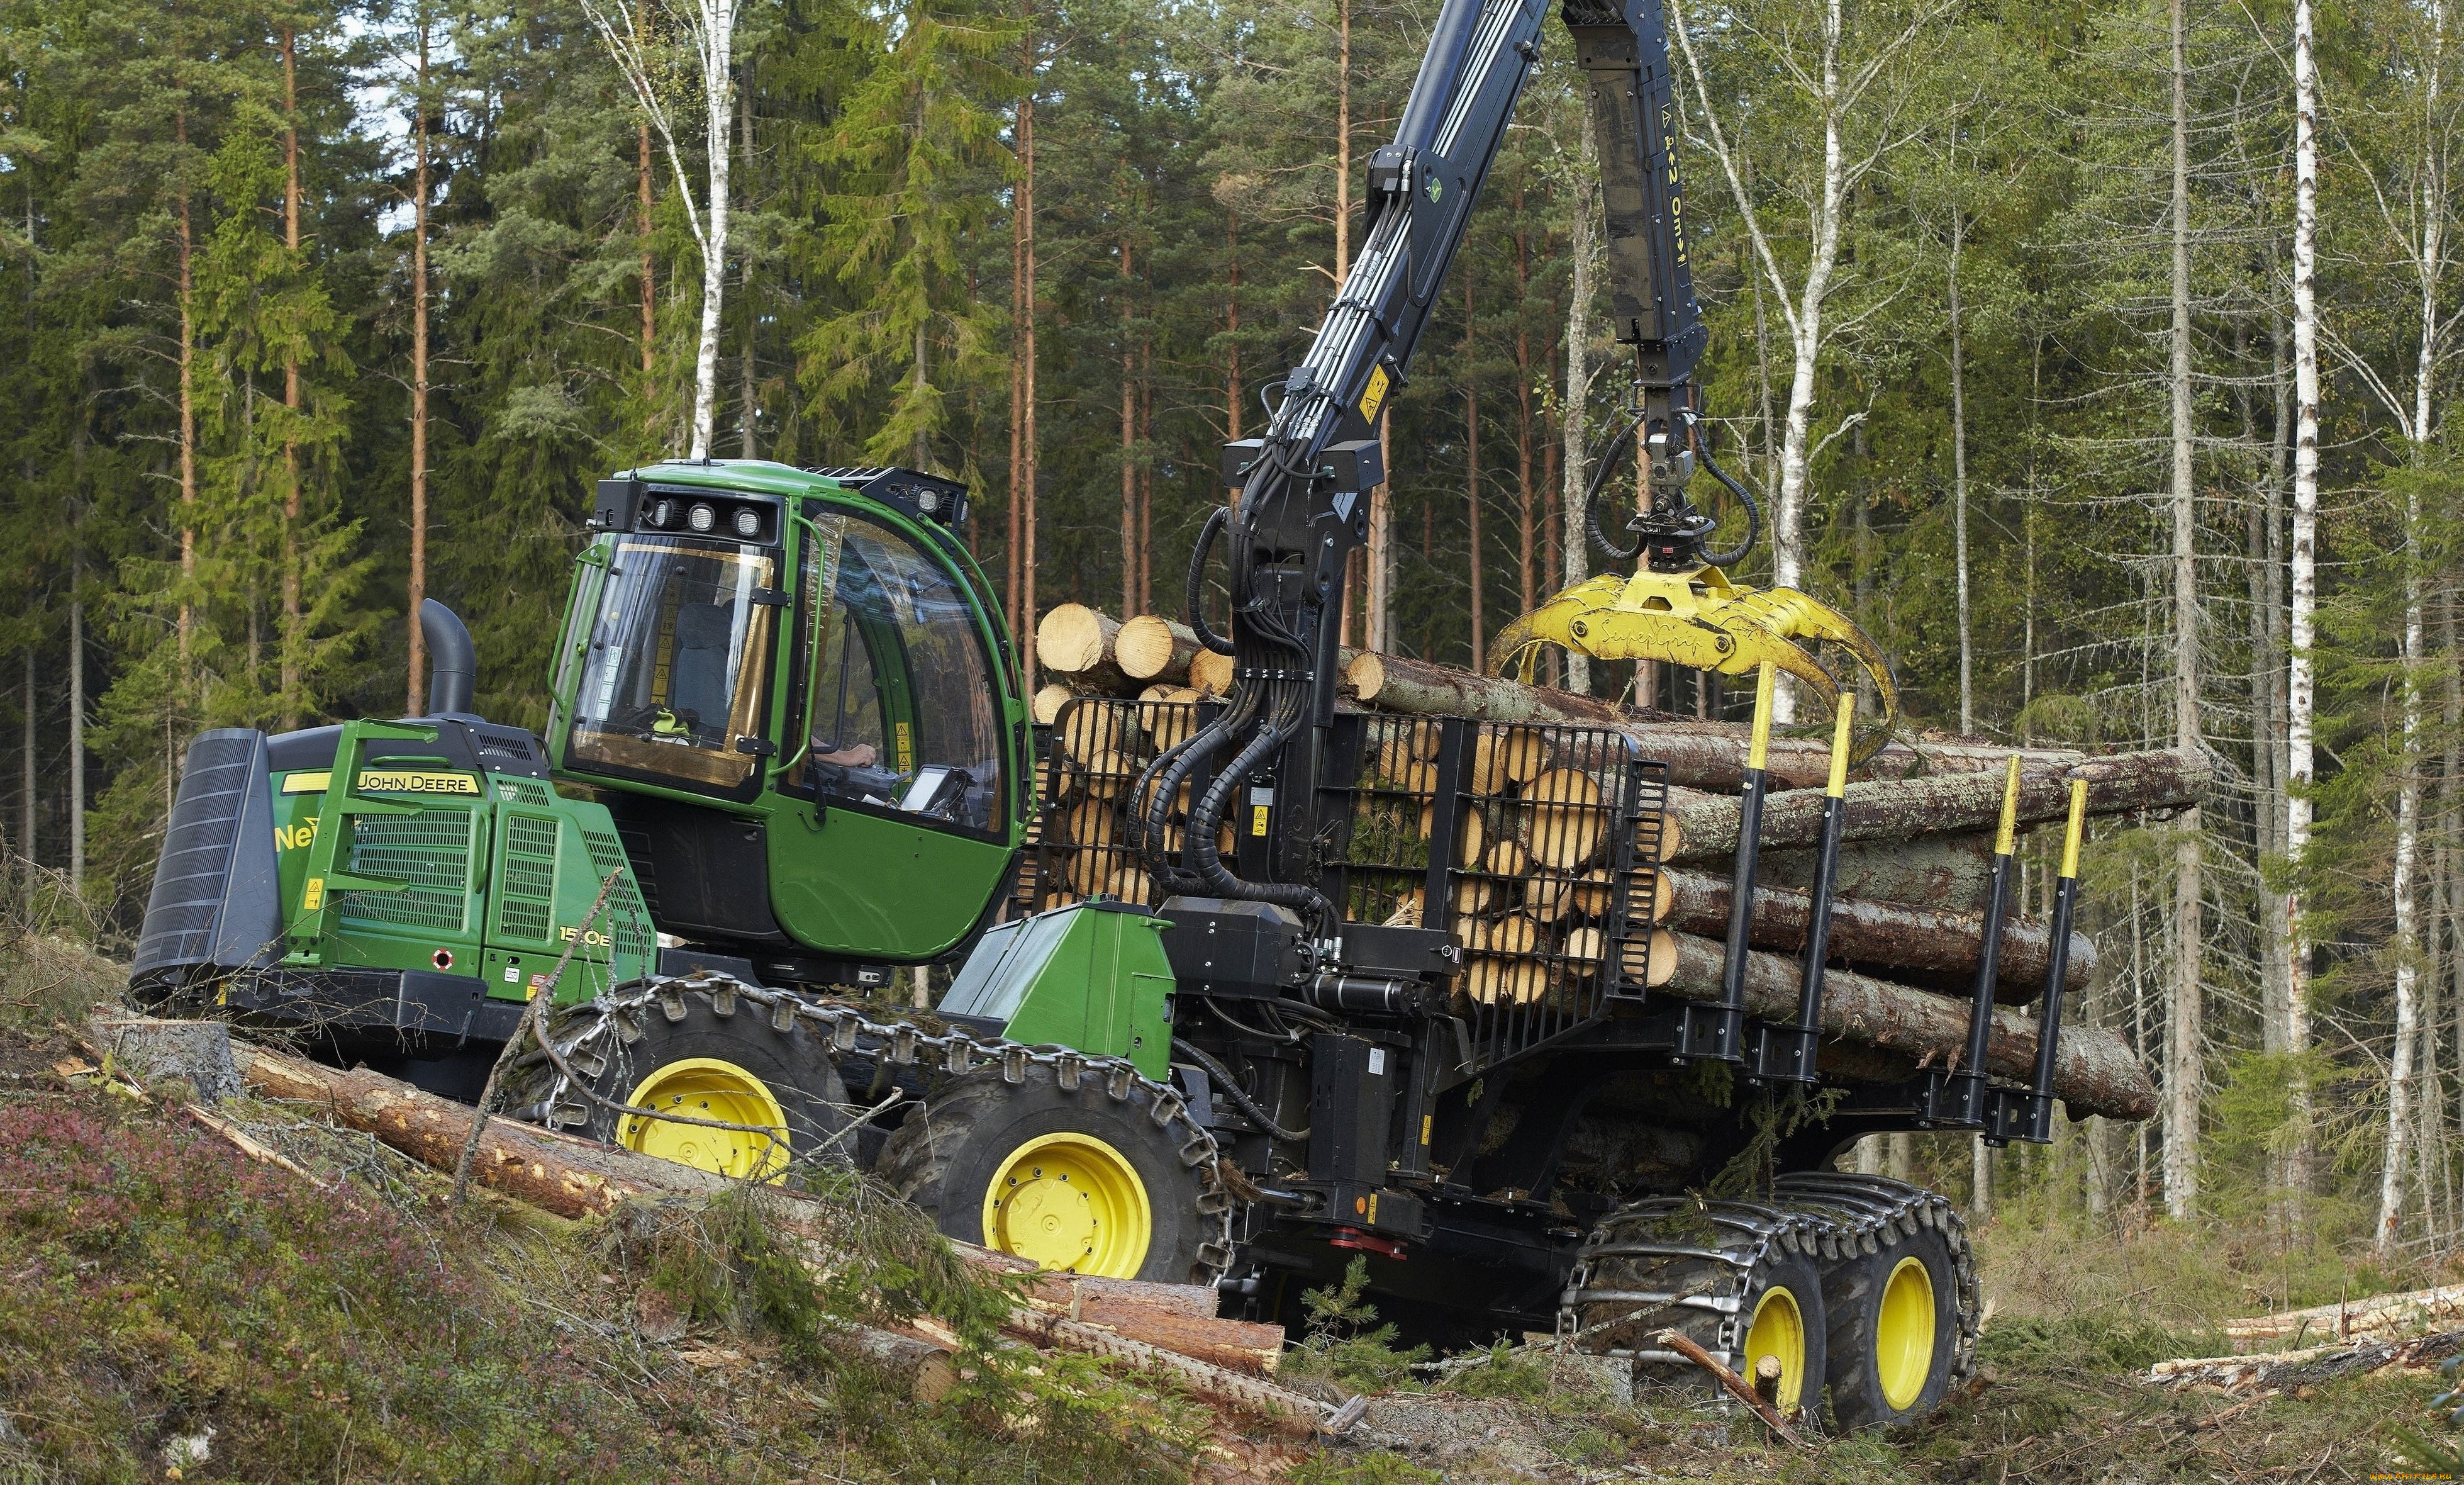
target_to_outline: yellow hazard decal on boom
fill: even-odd
[[[476,778],[471,774],[427,770],[363,770],[358,776],[358,787],[361,792],[452,795],[475,797],[483,792]],[[300,772],[286,775],[281,790],[282,794],[325,793],[330,785],[330,771]]]

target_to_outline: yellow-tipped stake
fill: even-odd
[[[2013,853],[2015,845],[2015,830],[2021,782],[2021,761],[2014,753],[2008,761],[2005,793],[1994,850],[1996,856],[2008,856]]]
[[[1852,751],[1856,703],[1855,692],[1842,692],[1835,716],[1835,727],[1826,793],[1834,799],[1843,797]]]
[[[1748,767],[1749,773],[1760,773],[1766,768],[1769,739],[1774,698],[1776,671],[1772,662],[1765,661],[1758,668]]]
[[[2083,840],[2088,789],[2087,782],[2082,779],[2073,779],[2064,846],[2058,875],[2063,880],[2075,879],[2078,875],[2079,851]]]
[[[1990,1098],[1986,1064],[1998,970],[1998,957],[2013,875],[2021,774],[2021,761],[2015,753],[2009,761],[2003,806],[1995,843],[1992,872],[1972,993],[1968,1039],[1963,1062],[1948,1079],[1950,1121],[1970,1126],[1986,1125],[1991,1142],[2004,1142],[2007,1138],[1996,1126],[1998,1103]]]
[[[1776,674],[1774,665],[1767,660],[1759,667],[1748,765],[1745,771],[1721,1001],[1699,1015],[1690,1011],[1682,1016],[1675,1055],[1681,1059],[1700,1057],[1738,1061],[1744,1018],[1745,986],[1762,817],[1767,786],[1766,765]]]
[[[2008,1121],[2007,1136],[2039,1143],[2051,1141],[2052,1084],[2057,1062],[2061,1010],[2070,937],[2077,897],[2079,859],[2084,835],[2088,787],[2086,779],[2072,779],[2069,809],[2052,923],[2046,975],[2039,1008],[2038,1041],[2031,1086],[2018,1118]]]
[[[1809,1083],[1819,1081],[1815,1066],[1836,870],[1845,821],[1844,790],[1853,742],[1855,692],[1842,690],[1836,705],[1835,727],[1822,825],[1809,903],[1808,926],[1801,964],[1800,997],[1793,1026],[1759,1028],[1754,1042],[1752,1068],[1759,1076]]]

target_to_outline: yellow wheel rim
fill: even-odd
[[[1895,1265],[1883,1288],[1875,1329],[1876,1366],[1884,1399],[1892,1410],[1905,1410],[1919,1399],[1930,1375],[1935,1345],[1936,1299],[1928,1270],[1921,1258],[1911,1254]]]
[[[1801,1310],[1791,1290],[1775,1285],[1765,1292],[1757,1304],[1746,1340],[1744,1375],[1750,1382],[1757,1377],[1763,1357],[1775,1357],[1781,1365],[1775,1402],[1782,1414],[1794,1412],[1801,1405],[1806,1363],[1805,1327]]]
[[[761,1078],[730,1061],[694,1057],[665,1064],[645,1076],[626,1100],[631,1106],[672,1112],[695,1119],[760,1126],[776,1131],[775,1137],[627,1115],[620,1122],[619,1142],[630,1150],[735,1178],[781,1179],[788,1157],[786,1120],[781,1106]]]
[[[1114,1278],[1134,1278],[1144,1262],[1154,1226],[1148,1194],[1133,1164],[1117,1149],[1095,1136],[1072,1132],[1042,1136],[1019,1145],[998,1166],[982,1201],[982,1226],[987,1246],[1033,1261],[1043,1268]]]

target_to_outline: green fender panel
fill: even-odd
[[[1160,1081],[1168,1077],[1173,976],[1159,938],[1170,922],[1134,904],[1106,901],[1075,904],[999,926],[986,933],[960,969],[938,1009],[946,1013],[1001,1019],[1009,1039],[1032,1045],[1056,1044],[1092,1054],[1127,1057],[1144,1075]]]

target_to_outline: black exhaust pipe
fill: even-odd
[[[428,707],[429,716],[469,715],[475,687],[475,651],[467,628],[452,610],[434,599],[425,599],[420,611],[421,629],[431,673]]]

